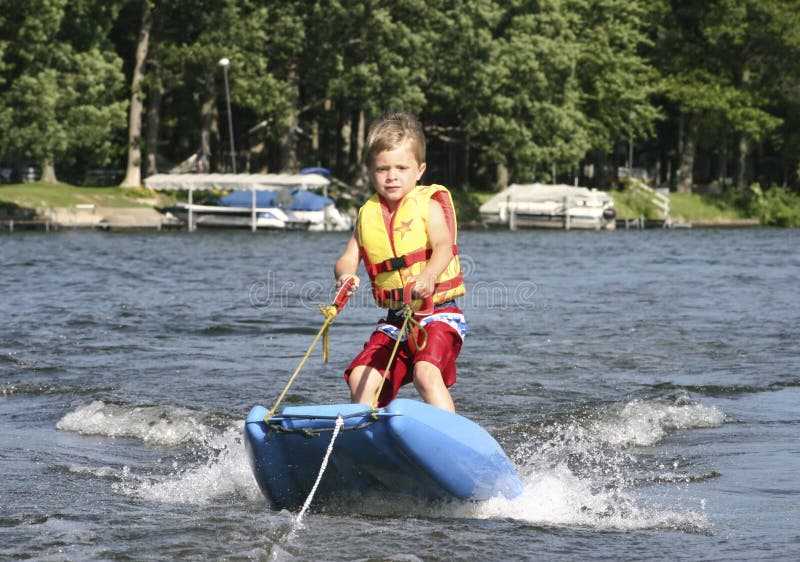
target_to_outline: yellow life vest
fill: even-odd
[[[451,195],[445,187],[438,185],[417,186],[403,198],[395,212],[392,216],[377,194],[373,195],[360,209],[357,223],[360,252],[371,280],[374,298],[379,307],[398,308],[403,305],[403,289],[410,278],[419,274],[425,267],[432,252],[427,233],[430,200],[434,199],[442,206],[453,247],[453,257],[444,272],[437,278],[432,299],[434,304],[444,303],[466,293],[461,271],[456,242],[457,230],[455,211]]]

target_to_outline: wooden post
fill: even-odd
[[[189,191],[189,196],[188,219],[188,232],[194,232],[192,204],[193,206],[193,190],[190,186]]]
[[[251,202],[251,231],[256,233],[256,191],[254,185],[251,190],[252,195]]]

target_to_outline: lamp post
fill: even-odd
[[[224,79],[226,96],[228,119],[229,136],[230,144],[232,169],[234,174],[237,172],[236,167],[235,153],[232,118],[231,109],[228,76],[228,67],[230,63],[229,58],[223,58],[219,60],[218,64],[223,67]]]
[[[632,130],[629,134],[628,161],[628,174],[630,180],[633,176],[633,135]]]
[[[635,112],[631,110],[630,115],[631,121],[629,135],[628,158],[628,172],[629,180],[633,180],[633,127],[636,116]]]

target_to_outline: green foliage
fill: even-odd
[[[476,223],[481,221],[479,207],[482,202],[480,194],[474,192],[457,189],[451,191],[458,219],[461,224]]]
[[[120,152],[119,142],[115,135],[123,131],[126,123],[126,103],[124,99],[124,78],[121,59],[112,52],[100,46],[107,42],[104,26],[91,25],[80,34],[75,26],[76,13],[86,14],[103,3],[98,0],[85,0],[70,3],[54,0],[42,0],[26,4],[19,17],[18,40],[6,53],[6,64],[11,70],[7,89],[0,91],[2,105],[14,109],[0,114],[0,153],[18,154],[38,163],[69,163],[79,158],[92,160],[97,166],[109,164]],[[100,37],[90,34],[100,29]]]
[[[764,191],[759,184],[752,184],[749,188],[746,196],[752,213],[759,218],[762,225],[788,227],[800,227],[800,195],[783,187],[773,187]]]
[[[252,170],[262,167],[259,156],[274,170],[288,140],[297,141],[302,165],[324,165],[351,183],[357,178],[358,150],[368,123],[391,108],[419,112],[431,140],[439,169],[456,170],[462,183],[488,187],[498,166],[509,170],[511,182],[548,178],[553,167],[562,173],[589,162],[615,167],[624,164],[621,147],[633,140],[639,153],[660,160],[661,170],[678,169],[678,123],[725,175],[725,160],[746,162],[748,169],[769,175],[765,182],[797,183],[800,147],[800,0],[711,0],[704,2],[590,0],[257,0],[0,0],[0,158],[17,162],[51,162],[61,167],[123,167],[130,79],[143,8],[151,9],[153,24],[142,92],[153,121],[149,125],[159,157],[178,163],[201,146],[211,145],[214,165],[228,149],[223,73],[217,61],[227,56],[233,122],[240,159],[253,157]]]
[[[619,218],[636,218],[643,217],[648,220],[659,220],[664,218],[661,213],[648,196],[640,190],[636,190],[630,187],[627,187],[619,191],[611,192],[614,202],[615,209]]]
[[[730,189],[721,193],[695,194],[674,192],[670,194],[670,214],[674,220],[691,222],[695,221],[722,222],[750,218],[746,202],[742,198],[737,190]]]

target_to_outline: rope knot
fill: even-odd
[[[411,305],[405,304],[401,310],[401,314],[403,318],[403,322],[401,326],[387,365],[382,377],[381,382],[375,394],[371,407],[373,418],[378,419],[375,410],[377,407],[380,395],[384,385],[388,377],[391,366],[396,356],[400,343],[405,335],[412,344],[416,351],[421,351],[426,347],[428,339],[427,332],[417,319],[416,314]]]
[[[404,319],[404,330],[408,338],[413,344],[415,351],[421,351],[426,347],[428,337],[425,329],[418,320],[415,312],[410,305],[404,305],[402,312]],[[402,329],[400,337],[402,337]]]
[[[330,326],[338,313],[338,308],[334,305],[325,306],[318,304],[321,313],[325,316],[325,322],[322,329],[323,355],[323,362],[328,364],[329,354]]]

